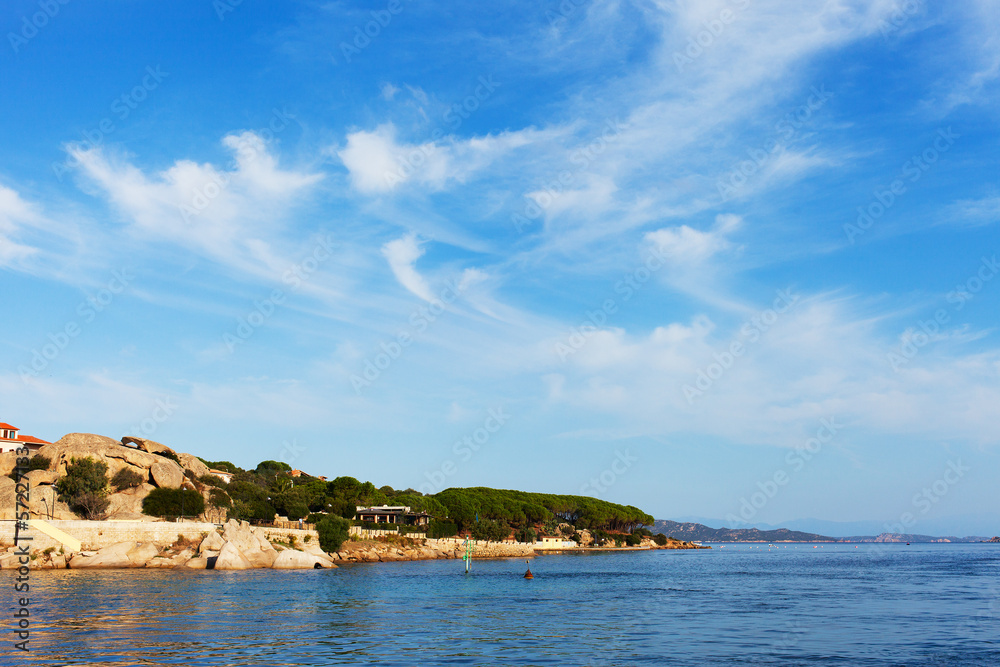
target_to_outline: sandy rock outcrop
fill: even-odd
[[[136,567],[128,554],[138,546],[135,542],[120,542],[95,552],[82,552],[73,556],[68,564],[71,569],[102,568],[127,568]]]
[[[199,552],[203,552],[211,550],[217,552],[221,550],[225,543],[222,537],[217,532],[212,532],[203,540],[199,548]]]
[[[163,457],[157,456],[157,460],[151,464],[149,473],[152,480],[158,488],[180,488],[185,480],[184,473],[184,469],[177,463],[172,460]]]
[[[178,452],[177,455],[184,469],[189,470],[194,474],[196,478],[209,474],[209,467],[194,455]]]
[[[223,546],[215,560],[213,569],[220,570],[238,570],[253,569],[253,565],[235,545],[231,542],[226,542]]]
[[[162,444],[151,440],[130,436],[122,437],[122,444],[133,444],[141,450],[153,454],[159,454],[165,452],[176,454],[173,449]]]
[[[278,554],[272,565],[272,569],[314,569],[318,568],[336,567],[329,558],[319,556],[294,549],[286,549]]]

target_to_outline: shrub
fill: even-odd
[[[350,524],[348,520],[335,516],[325,516],[317,525],[317,529],[321,549],[326,552],[334,552],[338,551],[345,540],[347,540]]]
[[[28,460],[28,465],[19,469],[16,465],[7,476],[16,481],[20,481],[20,477],[35,470],[47,470],[51,463],[50,459],[40,454],[36,454]]]
[[[259,499],[245,500],[233,498],[233,505],[232,510],[229,514],[230,517],[239,520],[269,522],[273,521],[276,514],[275,508],[268,501]]]
[[[429,538],[438,538],[451,537],[457,535],[458,531],[457,525],[455,523],[448,521],[440,521],[434,520],[428,525],[426,533]]]
[[[51,464],[51,460],[50,458],[40,454],[36,454],[30,458],[28,464],[28,472],[36,470],[47,470]]]
[[[628,546],[637,546],[641,543],[642,535],[638,533],[632,533],[624,537],[624,543]]]
[[[210,474],[206,474],[198,477],[198,481],[205,485],[217,488],[224,489],[228,486],[224,480],[215,475]]]
[[[175,453],[171,451],[163,450],[155,453],[156,455],[173,460],[183,467],[179,458]]]
[[[653,539],[658,546],[665,546],[667,543],[667,536],[661,533],[654,535]]]
[[[99,520],[104,518],[109,502],[106,498],[108,485],[107,466],[104,462],[87,457],[82,459],[73,458],[66,469],[66,474],[56,482],[55,486],[60,499],[67,503],[74,512],[83,517],[92,520]]]
[[[152,491],[143,501],[142,505],[144,514],[155,516],[194,516],[203,513],[205,508],[205,502],[203,496],[195,490],[185,489],[157,488]]]
[[[229,508],[233,506],[232,500],[226,492],[221,489],[214,488],[210,491],[209,498],[209,502],[212,507],[219,508]]]
[[[125,489],[138,487],[146,480],[138,473],[130,468],[122,468],[111,478],[111,485],[117,493]]]

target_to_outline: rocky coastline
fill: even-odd
[[[465,552],[464,541],[458,538],[428,539],[398,537],[346,540],[338,551],[326,553],[320,548],[317,535],[306,530],[306,539],[298,540],[291,536],[285,541],[268,535],[264,529],[230,519],[222,528],[195,539],[182,536],[168,544],[156,539],[122,541],[97,549],[74,551],[53,547],[29,549],[29,567],[36,570],[63,569],[130,569],[134,568],[222,570],[271,569],[326,569],[349,563],[391,562],[462,558]],[[672,539],[664,547],[651,542],[634,547],[587,547],[552,549],[536,548],[534,544],[505,542],[474,543],[473,559],[530,558],[543,555],[608,553],[619,551],[638,551],[710,548]],[[11,546],[0,555],[0,569],[16,569],[23,565],[21,547]]]

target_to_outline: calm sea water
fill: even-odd
[[[2,664],[76,665],[87,664],[140,665],[495,665],[816,665],[1000,665],[1000,545],[778,545],[739,545],[704,551],[668,551],[539,557],[530,561],[535,580],[523,580],[524,560],[475,561],[472,576],[464,576],[462,560],[356,565],[325,571],[174,572],[153,570],[40,572],[32,574],[32,652],[18,655],[11,649],[9,611],[0,656]]]

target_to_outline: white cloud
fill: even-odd
[[[102,148],[85,149],[73,144],[66,148],[83,175],[102,190],[137,235],[171,241],[224,261],[235,263],[254,263],[261,250],[261,240],[273,234],[286,218],[288,208],[296,198],[320,181],[322,174],[296,172],[281,169],[261,138],[250,131],[225,136],[222,142],[234,155],[234,163],[230,169],[219,169],[212,165],[179,160],[165,170],[151,177],[121,157],[109,157]]]
[[[753,324],[743,331],[750,318],[734,326],[718,327],[706,319],[666,325],[645,336],[633,336],[620,329],[597,332],[562,364],[557,394],[548,378],[549,398],[586,410],[611,415],[652,435],[703,433],[727,438],[735,442],[796,446],[820,418],[831,417],[851,426],[843,432],[846,438],[883,433],[905,436],[957,439],[983,444],[998,441],[1000,429],[987,405],[1000,400],[1000,352],[967,353],[965,337],[947,336],[931,342],[897,373],[887,359],[894,342],[877,334],[873,319],[853,310],[848,300],[817,297],[803,300],[764,328]],[[729,352],[734,341],[742,343],[743,351],[733,358]],[[685,386],[697,390],[689,402]]]
[[[14,240],[25,226],[38,224],[43,219],[33,206],[20,197],[19,193],[0,184],[0,266],[8,266],[16,264],[37,252],[36,248],[19,243]]]
[[[425,186],[433,191],[442,190],[452,183],[461,183],[496,160],[513,150],[547,138],[554,133],[537,131],[531,128],[462,140],[447,137],[438,142],[426,142],[418,145],[398,142],[396,127],[391,123],[386,123],[371,131],[361,130],[347,134],[346,146],[335,152],[349,172],[352,187],[364,194],[377,194],[390,192],[407,183]]]
[[[382,246],[381,252],[386,259],[393,273],[401,285],[417,296],[429,302],[435,298],[425,279],[416,271],[415,264],[424,252],[413,233],[399,239],[389,242]]]
[[[666,228],[647,233],[645,238],[672,262],[687,264],[703,262],[722,251],[732,247],[728,237],[742,224],[742,217],[730,214],[721,214],[716,217],[716,223],[711,230],[703,232],[684,225],[678,227]]]
[[[390,82],[385,82],[382,86],[380,90],[380,94],[383,99],[387,101],[392,101],[395,96],[401,89],[394,85]]]

